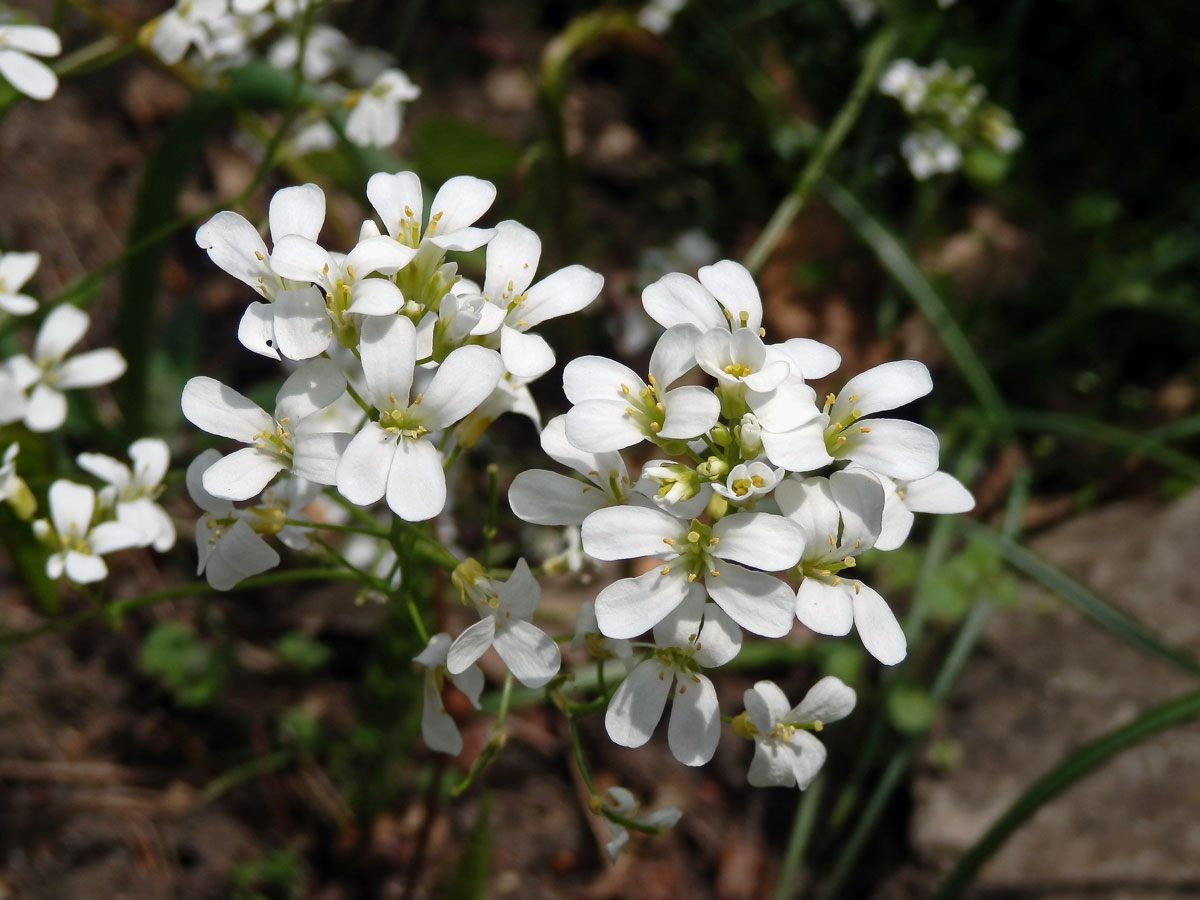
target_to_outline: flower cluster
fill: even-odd
[[[246,64],[270,38],[262,54],[270,64],[286,72],[298,68],[306,85],[305,99],[308,106],[298,133],[292,138],[291,150],[298,155],[333,147],[338,137],[329,119],[340,120],[342,111],[347,109],[343,127],[346,138],[361,146],[389,146],[399,137],[405,104],[419,97],[420,90],[384,51],[357,46],[341,31],[325,23],[312,23],[313,0],[180,0],[145,28],[145,43],[162,61],[174,66],[189,57],[193,66],[211,75]]]
[[[913,130],[902,139],[901,151],[914,177],[922,181],[936,174],[957,171],[962,165],[964,152],[976,147],[984,147],[1005,157],[1015,152],[1022,142],[1022,135],[1015,127],[1009,113],[994,103],[986,102],[986,89],[974,81],[974,72],[968,67],[954,69],[940,59],[928,67],[920,67],[908,58],[892,61],[878,83],[880,92],[897,100],[913,123]]]
[[[646,743],[673,696],[668,738],[675,757],[691,766],[711,759],[722,731],[717,695],[704,670],[726,664],[739,653],[744,633],[780,639],[797,621],[819,634],[844,635],[855,628],[867,651],[885,665],[895,665],[907,654],[904,634],[886,601],[855,574],[856,558],[870,549],[895,549],[906,539],[914,511],[955,512],[972,508],[972,496],[951,476],[938,472],[939,441],[931,430],[910,421],[880,415],[926,395],[933,385],[925,365],[914,361],[890,362],[854,376],[837,392],[820,398],[808,382],[830,375],[841,363],[837,352],[808,338],[767,343],[758,288],[744,267],[727,260],[699,269],[698,279],[674,272],[644,290],[643,308],[664,330],[654,348],[645,377],[612,359],[591,356],[570,361],[563,374],[570,411],[548,423],[541,437],[547,454],[582,477],[535,469],[516,476],[509,493],[515,515],[538,525],[580,525],[584,552],[600,560],[654,560],[653,568],[603,587],[588,611],[596,653],[630,656],[628,677],[615,689],[605,717],[609,737],[625,747]],[[760,754],[750,776],[755,783],[806,784],[821,762],[807,734],[789,746],[795,760],[777,748],[807,722],[840,718],[853,706],[853,692],[840,683],[822,682],[838,698],[821,717],[802,706],[790,712],[777,688],[758,685],[737,735],[757,740]],[[660,454],[633,476],[620,452],[647,442]]]

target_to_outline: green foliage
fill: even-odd
[[[456,175],[469,174],[501,184],[506,182],[520,158],[520,150],[506,139],[477,124],[445,116],[425,116],[414,126],[412,134],[411,164],[428,184],[437,185]]]
[[[177,621],[165,621],[156,625],[143,640],[140,657],[140,664],[143,671],[160,682],[182,707],[201,707],[209,704],[216,698],[226,678],[226,665],[220,654],[188,625]]]
[[[306,633],[299,631],[290,631],[281,636],[275,644],[275,651],[285,663],[303,672],[313,672],[324,666],[332,656],[332,651],[325,645]]]
[[[932,726],[937,710],[937,704],[928,691],[916,685],[900,683],[891,686],[885,696],[885,710],[891,724],[900,734],[911,735],[922,734]]]
[[[492,797],[486,793],[480,800],[475,819],[462,852],[452,869],[444,875],[441,895],[456,900],[481,900],[489,895],[487,891],[492,858],[493,832],[491,821]]]
[[[270,851],[258,859],[239,863],[230,871],[230,885],[234,900],[300,900],[305,894],[305,876],[301,861],[294,851],[280,849]]]

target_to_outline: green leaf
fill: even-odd
[[[886,696],[885,707],[890,722],[897,731],[906,735],[915,735],[923,733],[931,727],[937,710],[936,703],[927,691],[914,684],[897,684],[889,688]]]
[[[456,175],[466,174],[496,182],[506,181],[520,158],[520,151],[512,142],[476,124],[453,118],[440,116],[427,116],[416,124],[412,133],[412,165],[427,183],[437,185]]]
[[[491,867],[493,836],[490,822],[492,799],[490,794],[485,794],[481,799],[474,823],[463,850],[455,865],[444,881],[441,896],[455,898],[459,900],[483,900],[487,895],[488,881]]]
[[[325,665],[332,655],[332,651],[326,646],[304,632],[292,631],[280,636],[275,646],[276,652],[285,663],[305,672],[315,671]]]
[[[937,893],[935,900],[949,900],[962,896],[982,867],[1010,836],[1046,804],[1090,773],[1127,749],[1168,729],[1191,722],[1200,716],[1200,691],[1195,691],[1154,707],[1130,722],[1104,734],[1069,755],[1030,786],[959,860]]]
[[[217,696],[225,678],[225,667],[215,650],[201,639],[189,625],[175,621],[166,621],[155,626],[143,641],[140,657],[141,669],[164,684],[181,706],[194,707],[207,705]]]
[[[1193,676],[1200,676],[1200,663],[1186,650],[1166,644],[1160,638],[1134,618],[1027,548],[983,525],[967,523],[973,533],[989,541],[1007,562],[1068,602],[1071,606],[1120,639],[1150,656],[1156,657]]]

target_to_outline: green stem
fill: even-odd
[[[581,777],[590,794],[596,795],[597,791],[592,778],[589,765],[585,756],[578,727],[578,718],[574,715],[568,712],[567,717],[569,732],[569,739],[574,760]]]
[[[796,895],[796,888],[804,856],[815,828],[816,820],[824,785],[824,776],[818,776],[803,793],[797,802],[797,807],[784,857],[774,891],[771,900],[788,900]]]
[[[883,67],[890,58],[898,34],[892,27],[883,27],[867,50],[865,61],[851,92],[829,127],[824,131],[818,144],[801,173],[793,189],[776,210],[746,255],[744,264],[751,273],[757,274],[801,209],[860,114],[867,99],[874,92]]]
[[[451,790],[451,795],[456,798],[466,791],[481,772],[486,768],[507,742],[507,735],[504,728],[511,701],[514,679],[510,670],[506,674],[492,735],[465,778]]]

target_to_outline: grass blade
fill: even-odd
[[[1072,753],[1030,786],[967,852],[959,860],[935,896],[935,900],[951,900],[962,895],[982,867],[1010,836],[1047,803],[1118,754],[1163,731],[1189,722],[1200,716],[1200,691],[1194,691],[1152,708],[1125,725],[1106,733]]]

